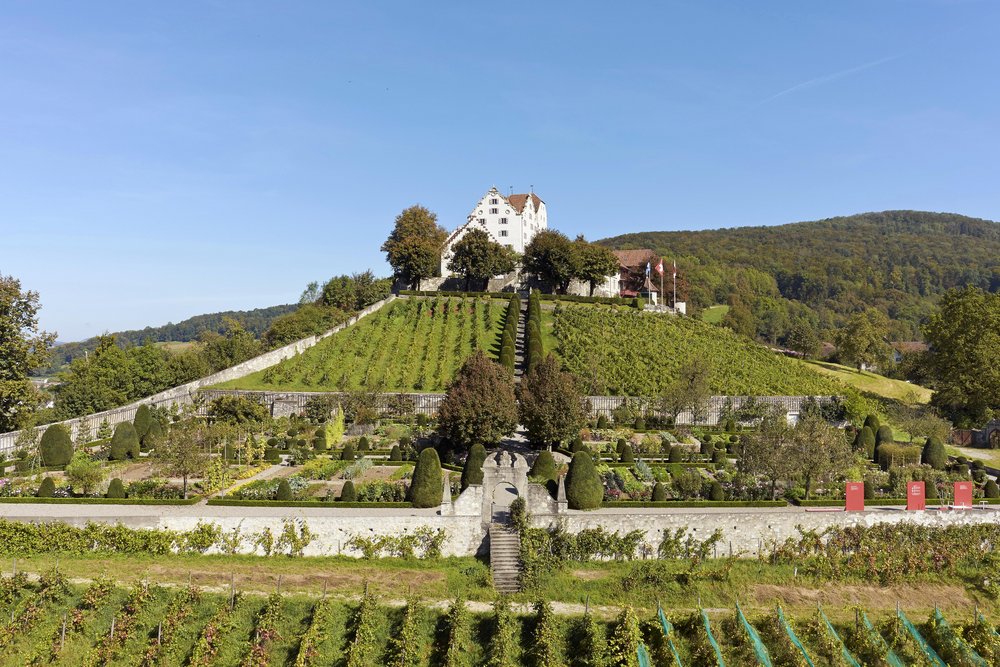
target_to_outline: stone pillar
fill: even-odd
[[[565,475],[560,475],[558,481],[557,504],[557,513],[565,513],[568,509],[568,502],[565,487]]]
[[[439,512],[441,516],[448,515],[453,515],[454,511],[450,489],[450,471],[445,471],[444,476],[442,498]]]

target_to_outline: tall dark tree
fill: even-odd
[[[524,377],[518,389],[520,404],[521,423],[526,427],[530,441],[539,447],[567,442],[578,436],[585,419],[583,407],[583,398],[578,389],[576,380],[572,374],[562,371],[556,357],[550,354],[534,366]]]
[[[939,408],[960,426],[979,425],[1000,414],[1000,303],[1000,291],[991,294],[983,290],[970,287],[949,292],[942,298],[938,312],[933,315],[925,330],[930,349],[927,364],[935,383],[932,404]]]
[[[393,269],[395,276],[416,289],[421,279],[439,275],[441,253],[447,237],[447,231],[437,224],[437,215],[422,206],[416,205],[406,209],[396,218],[394,228],[387,240],[381,245],[381,250],[386,253],[387,261]]]
[[[19,429],[34,411],[39,401],[39,395],[29,379],[32,371],[45,365],[48,360],[48,352],[54,343],[56,334],[41,331],[38,326],[39,294],[32,291],[22,291],[20,281],[0,274],[0,433]]]
[[[477,444],[488,446],[497,444],[516,427],[518,414],[513,379],[508,371],[488,358],[484,352],[478,350],[462,366],[449,388],[439,410],[439,427],[441,432],[454,446],[465,449]]]
[[[581,234],[573,242],[573,248],[576,258],[576,278],[588,283],[589,287],[589,293],[592,297],[597,285],[603,283],[609,276],[616,275],[621,268],[617,257],[610,249],[605,246],[587,242]]]
[[[576,254],[570,240],[563,234],[555,230],[542,230],[535,235],[525,249],[522,263],[525,271],[536,275],[544,282],[551,286],[553,290],[564,293],[570,282],[578,272]]]
[[[453,255],[448,264],[448,269],[460,275],[465,279],[466,290],[470,290],[474,280],[480,288],[493,276],[508,273],[516,267],[517,255],[512,249],[494,241],[484,229],[474,228],[464,234],[453,247]]]

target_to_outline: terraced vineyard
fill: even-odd
[[[358,324],[328,338],[303,353],[276,366],[240,379],[223,384],[222,388],[285,391],[332,391],[366,388],[394,392],[435,392],[444,390],[466,358],[479,348],[496,356],[507,300],[499,298],[449,297],[424,298],[409,297],[399,299]]]
[[[707,359],[713,368],[711,388],[716,395],[831,395],[843,393],[844,387],[797,360],[783,357],[748,339],[738,336],[727,329],[712,326],[694,318],[670,316],[588,305],[562,304],[558,309],[543,312],[543,336],[549,331],[557,342],[555,351],[562,359],[566,368],[580,377],[591,395],[651,396],[660,394],[675,378],[680,368],[692,358]]]
[[[950,623],[940,611],[913,621],[901,612],[872,620],[861,610],[838,610],[832,622],[822,610],[791,618],[777,608],[746,613],[739,609],[665,613],[655,610],[609,610],[603,615],[558,615],[548,602],[514,610],[505,600],[472,609],[459,600],[433,605],[416,599],[394,604],[367,592],[360,600],[275,594],[209,593],[190,587],[171,588],[137,582],[126,589],[100,579],[87,586],[73,586],[52,570],[33,583],[23,575],[2,578],[0,605],[4,621],[0,628],[0,666],[50,665],[97,665],[229,667],[278,667],[416,665],[475,667],[481,665],[636,665],[636,655],[647,650],[653,665],[861,665],[996,665],[1000,659],[1000,640],[995,627],[981,615],[967,617],[962,625]]]

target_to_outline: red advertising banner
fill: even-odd
[[[973,505],[973,487],[972,482],[967,481],[954,482],[954,499],[953,506],[960,507],[971,508]]]
[[[845,511],[865,511],[864,487],[863,483],[857,482],[848,482],[846,485],[846,502]]]
[[[907,510],[925,510],[925,483],[922,481],[913,481],[908,483],[907,488]]]

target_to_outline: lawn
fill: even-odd
[[[932,392],[930,389],[901,380],[892,379],[870,372],[857,370],[849,367],[831,363],[818,361],[811,361],[806,363],[825,375],[835,378],[847,385],[854,387],[861,391],[870,393],[911,405],[929,403]]]
[[[479,348],[496,358],[507,300],[501,299],[466,297],[410,297],[398,300],[357,324],[323,340],[303,353],[258,373],[222,384],[218,388],[284,391],[330,391],[364,389],[394,392],[436,392],[445,390],[464,360]]]
[[[702,320],[707,323],[712,324],[719,324],[723,319],[730,309],[730,305],[715,305],[704,309],[702,313]]]

